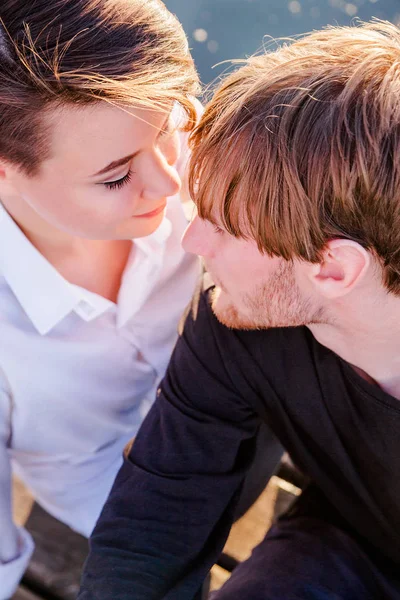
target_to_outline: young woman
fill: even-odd
[[[196,118],[192,98],[197,91],[198,80],[181,26],[159,0],[35,0],[3,0],[0,10],[0,526],[0,600],[11,596],[28,562],[33,546],[29,533],[13,524],[11,513],[11,471],[15,471],[47,511],[84,535],[90,534],[119,467],[124,446],[138,428],[151,403],[174,344],[178,320],[193,291],[198,273],[198,261],[182,252],[179,240],[185,227],[180,179],[187,157],[183,128],[189,129]]]

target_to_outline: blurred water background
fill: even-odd
[[[346,25],[356,18],[369,20],[374,17],[398,23],[400,19],[400,0],[217,0],[164,0],[169,9],[178,16],[187,33],[192,51],[203,82],[207,85],[226,69],[226,65],[214,66],[223,61],[248,56],[261,49],[271,38],[291,36],[335,24]]]

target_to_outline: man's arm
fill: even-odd
[[[206,294],[200,298],[197,314],[190,313],[174,352],[166,375],[158,392],[157,400],[141,428],[118,476],[91,539],[91,548],[84,572],[79,600],[162,600],[191,600],[199,589],[206,574],[221,552],[230,529],[237,497],[245,472],[253,457],[255,436],[260,422],[247,401],[242,398],[237,382],[233,383],[229,374],[229,343],[235,343],[235,333],[220,325],[212,314]]]

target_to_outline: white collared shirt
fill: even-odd
[[[12,525],[10,514],[10,460],[15,473],[25,482],[41,505],[51,514],[85,536],[90,535],[120,465],[123,447],[136,432],[155,397],[156,388],[165,370],[175,342],[178,321],[193,292],[199,273],[199,260],[183,252],[180,241],[187,222],[179,195],[169,199],[165,219],[154,234],[135,241],[123,276],[117,304],[66,281],[58,272],[31,244],[0,204],[0,552],[3,563],[0,567],[0,600],[10,597],[25,569],[33,547],[29,533]]]

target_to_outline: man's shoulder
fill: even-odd
[[[316,370],[315,361],[315,341],[308,329],[304,327],[255,330],[240,330],[227,327],[218,321],[212,310],[212,295],[213,285],[209,286],[206,278],[198,289],[187,311],[183,327],[168,372],[169,380],[178,379],[180,384],[173,383],[175,388],[186,386],[187,393],[193,398],[198,398],[203,408],[208,402],[215,403],[215,398],[219,398],[217,410],[225,411],[224,397],[229,397],[232,402],[230,411],[233,406],[252,410],[268,420],[265,407],[280,406],[283,398],[288,397],[289,389],[295,389],[298,396],[298,389],[304,387],[304,382],[315,381]],[[210,410],[217,409],[213,404]]]

